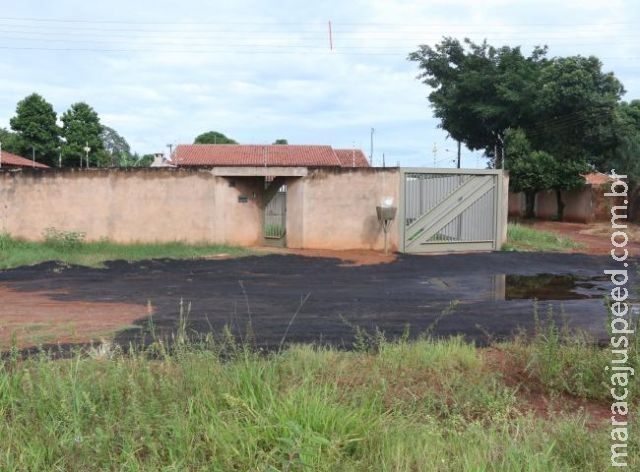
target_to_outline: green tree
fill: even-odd
[[[230,138],[219,132],[215,131],[211,131],[200,134],[196,137],[193,144],[238,144],[236,141]]]
[[[131,149],[129,143],[116,131],[113,128],[103,125],[100,135],[104,149],[109,158],[109,165],[113,167],[127,167],[129,162],[132,160]]]
[[[272,144],[277,145],[288,145],[288,141],[287,139],[279,138],[281,139],[276,139],[274,143]]]
[[[148,167],[153,163],[154,159],[154,155],[152,154],[144,154],[143,156],[138,159],[137,160],[135,166],[138,167]]]
[[[491,159],[494,167],[502,167],[502,159],[505,133],[508,128],[521,126],[534,120],[532,105],[536,96],[537,83],[541,64],[545,63],[546,48],[536,47],[528,57],[524,57],[519,47],[512,48],[507,46],[498,49],[484,42],[479,45],[467,39],[463,43],[454,38],[445,38],[442,42],[434,47],[423,45],[409,55],[408,59],[417,62],[421,72],[418,77],[433,90],[428,97],[434,110],[434,114],[440,121],[440,127],[448,132],[452,138],[463,143],[471,150],[483,150]]]
[[[8,130],[0,127],[0,142],[2,147],[2,151],[4,151],[16,154],[20,154],[21,151],[19,137],[17,133]]]
[[[522,129],[509,129],[505,134],[505,149],[509,158],[506,162],[510,178],[509,183],[510,189],[514,192],[523,192],[525,196],[525,218],[535,218],[535,197],[538,192],[552,188],[556,185],[557,173],[557,162],[551,154],[543,151],[534,151],[530,143]]]
[[[618,175],[627,175],[629,186],[629,218],[637,222],[640,218],[640,99],[629,102],[620,102],[614,112],[614,119],[610,131],[614,144],[610,147],[609,152],[601,156],[595,163],[598,170],[607,173],[614,169]]]
[[[624,90],[621,84],[612,73],[603,73],[601,63],[597,58],[576,56],[546,59],[547,48],[536,47],[528,58],[522,55],[519,48],[507,47],[495,48],[485,43],[477,45],[466,39],[463,44],[454,39],[446,38],[435,47],[423,46],[409,55],[409,59],[417,62],[421,71],[420,78],[433,89],[428,98],[441,125],[454,139],[461,141],[471,149],[484,149],[494,167],[502,167],[506,130],[510,128],[521,128],[531,145],[530,158],[537,152],[545,152],[557,161],[552,188],[556,191],[558,218],[563,219],[564,206],[562,191],[578,188],[584,184],[583,174],[589,171],[592,164],[616,147],[617,137],[613,131],[613,112]],[[518,187],[518,172],[512,178]]]
[[[602,63],[595,57],[572,56],[568,57],[555,58],[545,64],[540,73],[540,85],[535,105],[537,122],[529,127],[527,134],[531,140],[534,148],[550,152],[558,162],[556,183],[552,188],[556,191],[557,211],[557,219],[563,219],[565,205],[562,198],[562,191],[576,189],[585,185],[582,175],[594,169],[589,165],[598,161],[612,149],[616,147],[617,137],[613,131],[615,124],[614,111],[624,91],[623,87],[613,74],[602,72]]]
[[[87,104],[83,102],[79,102],[72,105],[62,116],[62,135],[66,142],[63,146],[62,152],[63,164],[67,166],[72,166],[81,165],[84,159],[87,154],[84,149],[87,145],[90,149],[88,153],[90,166],[102,165],[108,165],[110,159],[106,153],[101,135],[103,129],[97,112]]]
[[[17,105],[15,116],[10,119],[11,129],[15,131],[18,137],[15,150],[20,154],[26,157],[30,157],[34,151],[37,161],[53,166],[57,161],[60,131],[56,123],[57,117],[52,105],[36,92],[22,99]]]

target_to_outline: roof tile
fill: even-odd
[[[175,150],[172,161],[179,166],[252,166],[257,167],[264,166],[321,167],[345,167],[337,152],[328,145],[274,145],[194,144],[192,145],[178,145]],[[368,166],[358,157],[358,167]],[[347,167],[351,167],[351,156],[350,154]],[[364,157],[361,151],[358,151]]]
[[[49,166],[25,158],[2,150],[0,153],[0,166],[11,166],[26,167],[45,168],[49,168]]]

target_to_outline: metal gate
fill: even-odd
[[[286,233],[286,186],[282,186],[265,207],[264,212],[264,238],[267,243],[279,244],[284,245]]]
[[[401,175],[400,239],[403,252],[414,253],[489,250],[499,250],[499,235],[502,230],[501,206],[502,192],[502,172],[498,170],[480,170],[474,171],[454,169],[403,169]]]

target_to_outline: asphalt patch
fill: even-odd
[[[187,333],[194,337],[208,333],[219,336],[226,325],[239,338],[246,337],[250,325],[256,347],[273,349],[284,343],[317,343],[349,348],[353,346],[356,330],[372,333],[379,329],[389,340],[399,336],[408,328],[411,337],[427,334],[437,337],[459,335],[480,345],[510,337],[516,333],[533,330],[536,316],[543,319],[551,315],[570,328],[584,330],[601,340],[607,339],[606,325],[608,312],[604,298],[613,286],[603,270],[620,268],[610,257],[575,254],[496,252],[490,253],[424,256],[401,255],[393,263],[347,267],[338,259],[304,257],[293,255],[271,255],[222,260],[154,260],[130,263],[119,261],[107,263],[105,268],[98,269],[47,263],[0,272],[0,283],[21,291],[52,291],[54,299],[122,303],[150,304],[153,308],[152,320],[143,317],[134,323],[141,328],[119,332],[114,342],[125,346],[132,342],[149,342],[152,336],[166,339],[177,332],[181,315],[187,322]],[[631,268],[629,287],[637,287],[637,269]],[[635,259],[630,266],[638,266]]]

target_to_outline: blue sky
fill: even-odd
[[[452,167],[456,146],[437,125],[426,98],[430,90],[416,79],[417,66],[405,58],[421,44],[435,45],[443,36],[468,37],[479,43],[486,38],[491,45],[521,45],[526,54],[537,44],[548,44],[550,56],[595,55],[603,61],[605,71],[613,71],[627,88],[626,100],[640,98],[640,34],[635,27],[640,23],[640,8],[635,0],[508,1],[504,0],[410,1],[369,0],[316,2],[287,0],[278,2],[239,0],[232,2],[184,0],[180,2],[161,0],[91,2],[77,0],[39,1],[6,2],[0,10],[0,127],[8,127],[18,101],[34,91],[44,96],[60,115],[74,102],[85,101],[98,112],[104,124],[115,128],[140,154],[167,151],[167,144],[190,143],[199,133],[215,129],[245,144],[265,144],[284,137],[292,144],[327,144],[334,147],[359,148],[370,154],[370,129],[374,128],[374,165],[381,165],[383,152],[388,165]],[[484,167],[484,161],[478,154],[463,150],[463,167]],[[329,38],[329,24],[331,20],[333,50]]]

